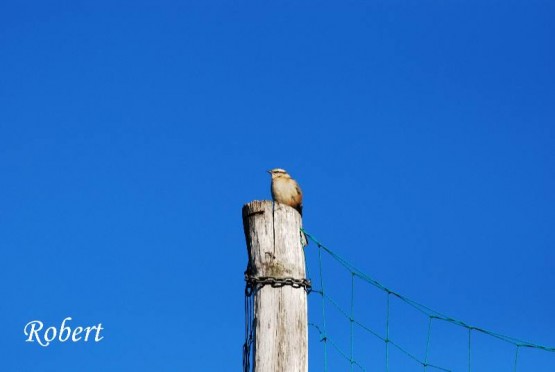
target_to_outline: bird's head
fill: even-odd
[[[275,168],[271,170],[266,171],[272,176],[272,179],[283,177],[288,178],[290,178],[289,174],[283,169],[279,168]]]

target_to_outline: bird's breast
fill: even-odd
[[[272,184],[272,196],[275,201],[294,207],[298,206],[302,200],[302,195],[300,194],[300,190],[295,181],[291,180],[283,181],[279,180],[275,180]]]

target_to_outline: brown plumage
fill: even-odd
[[[302,215],[302,203],[303,195],[301,189],[296,181],[284,170],[280,168],[276,168],[267,172],[271,174],[272,180],[271,185],[272,199],[276,202],[288,205],[294,208]]]

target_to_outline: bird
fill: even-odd
[[[275,168],[267,171],[272,177],[271,184],[271,192],[273,201],[287,205],[297,210],[302,217],[303,204],[302,204],[303,194],[299,185],[284,169],[279,168]]]

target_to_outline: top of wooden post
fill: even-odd
[[[284,204],[272,201],[273,200],[255,200],[245,204],[244,205],[242,210],[244,219],[247,215],[245,214],[252,213],[261,212],[265,210],[269,207],[275,210],[288,210],[295,213],[299,214],[300,218],[300,213],[296,209]]]
[[[249,265],[252,275],[260,276],[305,278],[305,263],[301,233],[302,219],[298,211],[291,207],[283,204],[267,200],[256,200],[244,205],[242,210],[245,233],[249,255]]]

